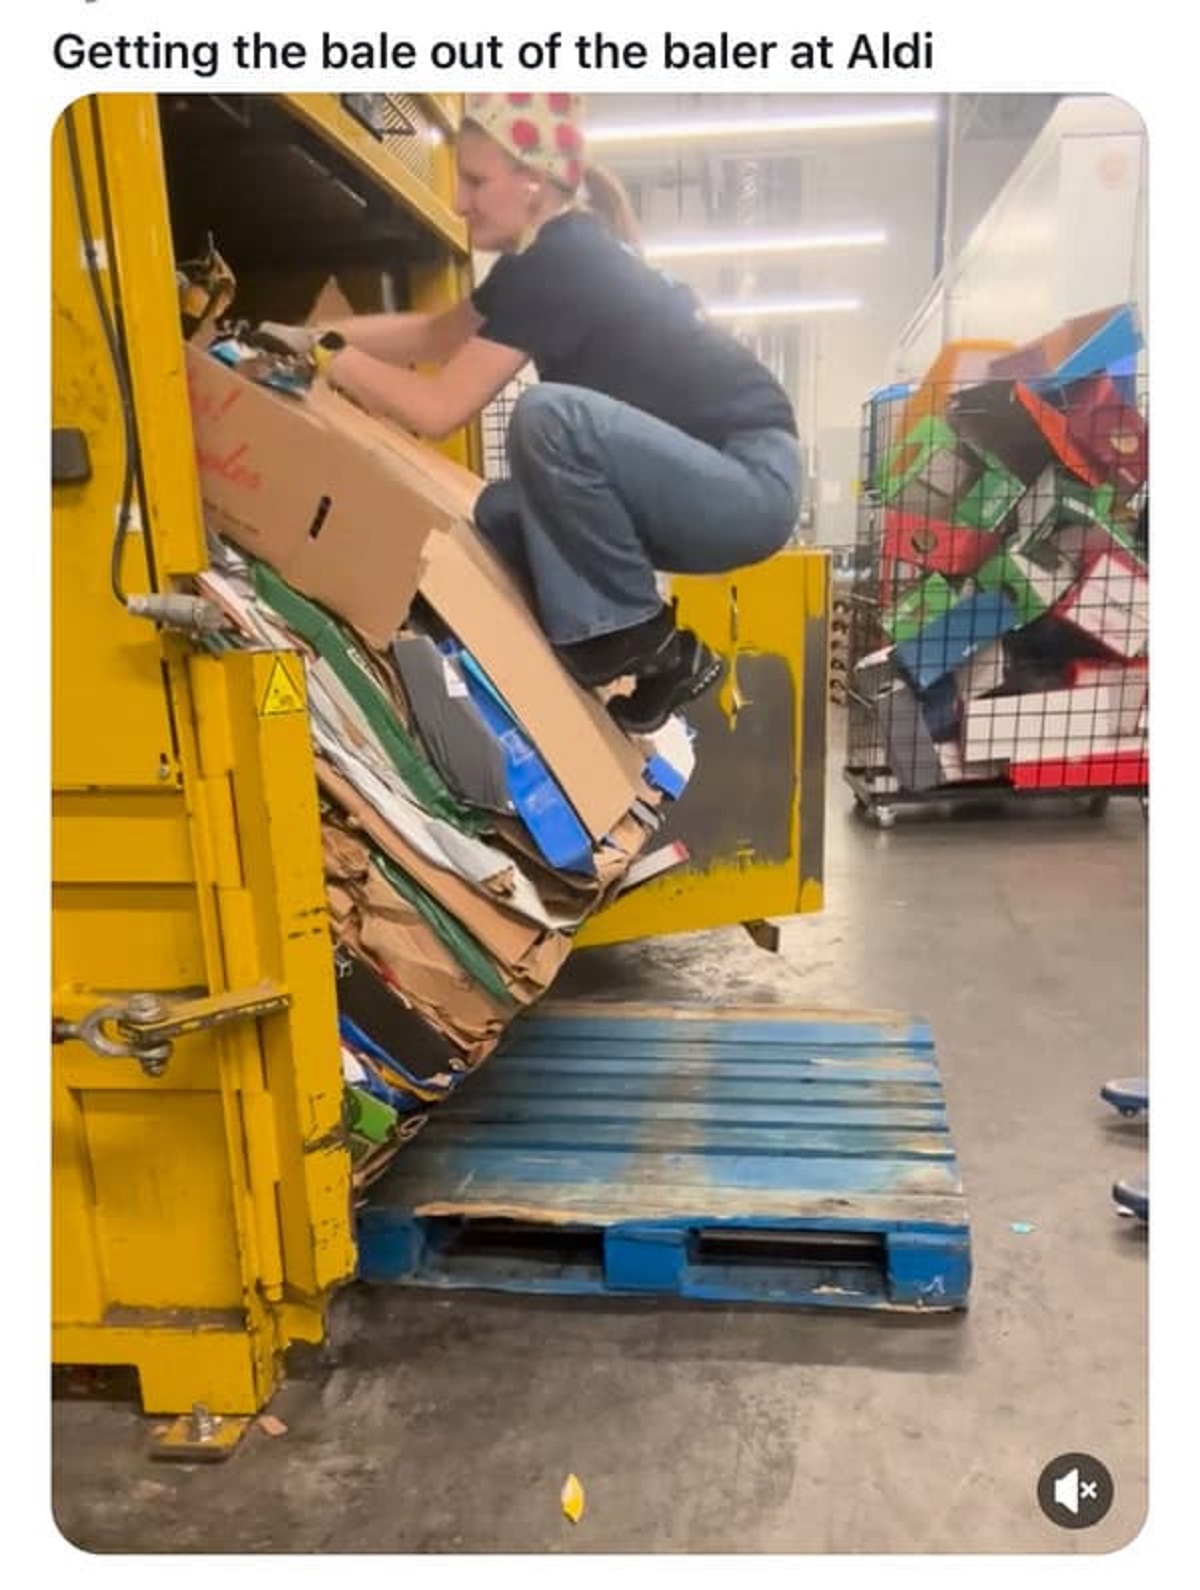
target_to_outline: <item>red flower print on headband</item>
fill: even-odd
[[[511,136],[514,146],[523,151],[530,151],[536,149],[540,143],[540,136],[537,126],[528,119],[520,118],[513,122],[511,128]]]

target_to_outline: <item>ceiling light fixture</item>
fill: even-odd
[[[838,114],[777,116],[758,118],[725,118],[690,121],[682,120],[645,123],[612,123],[589,127],[587,137],[590,145],[713,139],[729,140],[809,133],[837,132],[931,125],[938,120],[938,109],[932,105]]]
[[[823,298],[761,300],[725,300],[709,302],[704,308],[710,318],[743,320],[833,312],[847,312],[862,309],[862,300],[851,297],[829,297]]]
[[[725,238],[670,239],[664,238],[648,241],[644,246],[645,257],[653,259],[683,259],[725,254],[764,255],[878,246],[887,243],[887,234],[879,229],[840,233],[786,233],[743,234]]]

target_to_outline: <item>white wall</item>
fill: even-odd
[[[1066,99],[1052,116],[1018,168],[901,333],[889,361],[888,378],[918,379],[944,341],[982,337],[1025,341],[1075,315],[1126,302],[1137,305],[1144,329],[1146,318],[1146,138],[1138,113],[1122,102],[1102,95]]]

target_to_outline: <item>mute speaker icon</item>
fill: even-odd
[[[1073,1468],[1064,1475],[1055,1479],[1053,1493],[1055,1502],[1077,1516],[1079,1509],[1079,1468]]]

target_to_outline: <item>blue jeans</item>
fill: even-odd
[[[796,436],[780,429],[738,432],[719,450],[637,409],[593,391],[543,382],[527,389],[516,402],[507,438],[511,478],[485,487],[474,512],[480,531],[529,586],[548,640],[562,646],[632,627],[653,616],[661,607],[655,571],[698,574],[724,572],[762,561],[784,546],[796,526],[799,510],[800,452]]]

